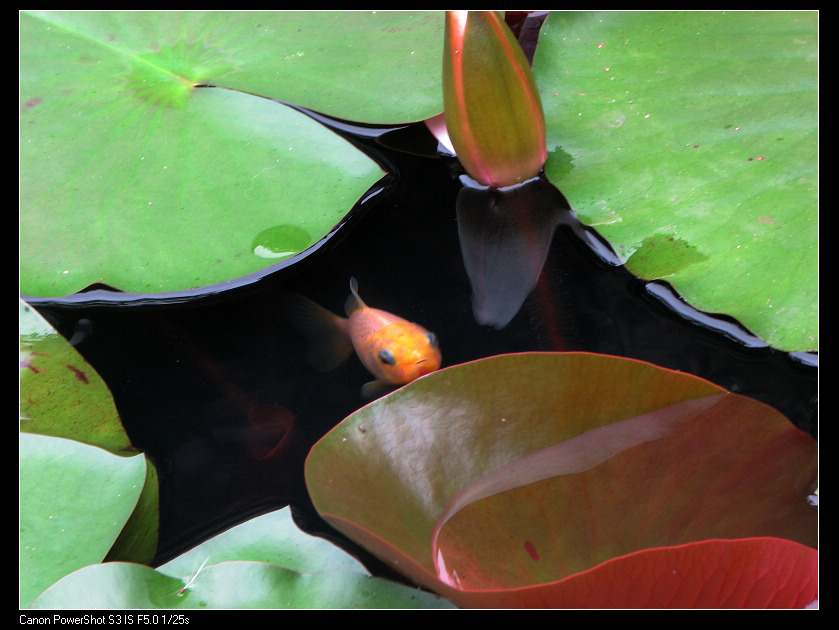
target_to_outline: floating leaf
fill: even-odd
[[[309,573],[324,571],[342,571],[369,574],[363,565],[353,557],[324,539],[306,534],[299,529],[294,522],[288,507],[248,520],[202,543],[163,565],[157,570],[168,575],[181,577],[193,575],[202,567],[233,561],[261,562],[275,564],[294,571]]]
[[[99,375],[69,343],[48,324],[38,312],[19,299],[20,348],[20,431],[71,439],[100,447],[117,454],[137,454],[121,423],[109,389]]]
[[[37,599],[32,607],[38,609],[102,609],[287,608],[446,608],[452,605],[431,594],[402,585],[371,577],[361,565],[346,553],[322,539],[305,535],[297,529],[286,508],[245,522],[204,543],[156,570],[135,564],[111,563],[88,566],[61,580]]]
[[[774,347],[786,350],[815,350],[818,346],[818,11],[805,12],[551,12],[544,24],[532,67],[545,109],[549,155],[544,172],[563,192],[582,221],[597,228],[633,272],[645,278],[665,278],[697,309],[731,315]]]
[[[580,353],[536,354],[499,356],[441,370],[357,411],[313,447],[306,464],[306,482],[316,508],[327,521],[410,577],[462,606],[584,605],[590,607],[666,605],[720,607],[762,598],[776,605],[803,605],[813,600],[818,515],[806,499],[816,486],[816,442],[768,405],[726,391],[699,378],[629,359]],[[625,578],[638,584],[639,566],[678,556],[689,578],[673,587],[680,595],[663,601],[645,596],[628,603],[622,596],[633,591],[607,563],[628,562]],[[775,559],[781,577],[769,597],[752,569]],[[672,550],[697,543],[714,555],[697,575],[687,554]],[[585,604],[564,589],[591,573]],[[730,562],[749,566],[747,580],[740,569],[719,573]],[[720,596],[715,602],[694,589],[706,587]],[[789,594],[793,591],[810,600],[803,603]],[[771,540],[755,546],[751,539]],[[726,545],[709,543],[724,538]]]
[[[223,282],[260,270],[309,247],[330,232],[382,173],[370,159],[320,124],[271,98],[354,119],[372,115],[377,121],[421,119],[439,112],[441,13],[370,12],[133,12],[39,11],[20,14],[21,289],[24,294],[51,296],[70,294],[98,281],[139,294],[183,290]],[[399,98],[383,95],[383,84],[399,93]],[[375,82],[376,92],[358,87]]]
[[[27,607],[39,593],[64,576],[86,565],[102,561],[110,549],[134,509],[143,488],[146,472],[144,456],[120,457],[99,448],[66,439],[21,433],[19,458],[20,478],[20,607]]]
[[[27,433],[64,438],[104,449],[118,456],[135,456],[138,452],[131,443],[120,420],[110,390],[96,371],[65,338],[58,334],[40,314],[23,301],[19,299],[20,355],[20,431]],[[158,482],[156,467],[147,460],[142,493],[134,512],[110,552],[108,558],[136,561],[150,561],[156,550],[158,538]],[[38,476],[39,487],[52,488],[55,482],[49,470],[32,470],[31,474]],[[81,321],[77,333],[79,341],[88,333]],[[37,508],[50,509],[48,505]],[[108,500],[105,495],[100,500]]]

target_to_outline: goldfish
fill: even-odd
[[[357,279],[353,277],[350,281],[350,293],[345,303],[346,318],[335,314],[301,295],[291,294],[285,296],[283,309],[290,322],[309,342],[307,357],[312,366],[322,371],[330,371],[341,365],[354,350],[364,366],[376,379],[362,386],[362,398],[369,399],[435,371],[441,366],[442,358],[437,336],[423,327],[386,311],[367,306],[359,295]]]

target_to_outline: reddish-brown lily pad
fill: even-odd
[[[313,448],[306,465],[307,486],[316,507],[326,520],[409,577],[464,607],[802,607],[817,599],[817,510],[807,500],[816,487],[817,449],[815,441],[771,407],[692,376],[629,359],[582,353],[528,353],[500,356],[441,370],[365,407],[346,419]]]

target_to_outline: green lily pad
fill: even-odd
[[[146,463],[146,477],[141,495],[133,512],[105,559],[105,561],[120,561],[148,563],[156,556],[159,536],[159,479],[157,469],[153,462],[147,458]]]
[[[275,564],[294,571],[309,573],[324,571],[344,571],[369,574],[363,565],[353,557],[324,539],[306,534],[299,529],[294,522],[289,508],[285,508],[246,521],[202,543],[158,568],[160,572],[173,576],[189,576],[198,571],[200,567],[235,561],[261,562]]]
[[[439,112],[441,15],[432,13],[350,12],[64,12],[23,12],[20,17],[21,292],[49,296],[69,294],[97,282],[140,293],[184,290],[222,282],[257,271],[302,251],[326,235],[382,173],[370,159],[312,119],[271,99],[278,99],[342,117],[414,121]]]
[[[36,600],[33,609],[156,609],[185,610],[205,608],[228,609],[252,609],[427,608],[452,608],[451,604],[427,592],[357,573],[325,572],[310,574],[297,573],[278,566],[256,562],[229,562],[205,568],[193,579],[174,578],[142,565],[119,563],[93,565],[66,577]]]
[[[818,510],[807,502],[816,484],[817,443],[773,408],[693,376],[630,359],[583,353],[525,353],[498,356],[444,369],[424,377],[352,414],[314,446],[306,462],[306,484],[316,509],[331,524],[406,575],[461,606],[503,607],[583,605],[587,607],[665,605],[674,607],[772,604],[804,606],[817,597]],[[653,597],[659,577],[669,580],[667,598]],[[785,576],[769,588],[759,582],[766,571]],[[702,567],[696,568],[696,554],[706,557]]]
[[[20,353],[20,432],[68,439],[104,449],[116,455],[130,457],[138,455],[122,425],[109,389],[97,372],[39,313],[19,299]],[[142,492],[134,512],[110,552],[108,558],[148,562],[155,555],[158,538],[158,483],[156,467],[148,460]],[[49,468],[40,472],[39,486],[51,487],[55,481]],[[107,495],[97,501],[109,501]],[[99,503],[87,507],[99,509]]]
[[[702,12],[553,12],[544,23],[533,65],[547,119],[549,156],[545,173],[561,189],[581,219],[603,233],[632,271],[645,278],[665,278],[697,309],[732,315],[774,347],[793,352],[818,348],[818,12]]]
[[[144,456],[120,457],[99,448],[71,440],[20,432],[20,518],[20,607],[26,607],[45,589],[64,576],[84,566],[103,560],[133,511],[144,486],[146,466]]]
[[[70,439],[101,447],[116,454],[137,454],[122,425],[108,387],[91,365],[32,308],[19,299],[20,349],[20,431]]]
[[[287,507],[239,525],[197,547],[156,570],[135,564],[113,563],[92,565],[66,577],[48,590],[35,601],[33,608],[86,609],[108,609],[283,608],[451,608],[452,604],[432,594],[384,580],[371,577],[355,559],[325,540],[305,535],[293,524]]]

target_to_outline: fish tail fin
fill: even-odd
[[[306,358],[315,369],[325,372],[335,369],[345,362],[353,350],[347,331],[347,320],[336,315],[300,294],[286,294],[283,298],[282,313],[293,328],[306,338],[308,344]]]
[[[355,311],[366,306],[358,294],[358,283],[355,277],[351,277],[350,282],[350,294],[345,303],[345,311],[348,317]]]

